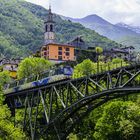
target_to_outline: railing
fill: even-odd
[[[75,74],[75,72],[72,77],[74,79],[81,77],[83,77],[87,75],[98,74],[96,73],[101,73],[112,70],[117,69],[122,67],[131,66],[137,65],[140,64],[140,63],[135,63],[137,62],[130,63],[122,62],[120,63],[97,63],[94,67],[93,71],[89,71],[89,74],[87,71],[87,74],[79,73]],[[11,88],[22,85],[26,83],[32,82],[38,80],[51,76],[53,76],[55,73],[55,69],[51,70],[48,70],[38,75],[34,75],[27,78],[22,79],[17,81],[12,82],[4,86],[6,88],[4,89]]]
[[[121,62],[119,63],[113,63],[115,64],[111,63],[95,63],[94,68],[94,69],[88,71],[88,70],[84,73],[74,73],[72,77],[73,77],[73,79],[86,76],[89,75],[90,75],[106,72],[112,70],[113,70],[123,67],[130,66],[135,64],[136,65],[135,63],[130,64],[132,63]]]
[[[15,80],[15,81],[5,85],[4,88],[4,89],[11,88],[22,85],[26,83],[32,82],[38,80],[43,79],[43,78],[51,76],[53,74],[51,70],[48,70],[38,75],[33,75],[27,78],[26,78],[19,80]]]

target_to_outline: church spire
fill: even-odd
[[[47,21],[53,21],[53,16],[51,8],[51,5],[49,5],[49,10],[48,17]]]
[[[47,45],[49,43],[53,43],[55,38],[54,27],[55,22],[53,20],[53,14],[51,9],[51,5],[49,5],[48,17],[46,22],[45,23],[45,45]]]
[[[51,13],[51,4],[49,4],[49,13]]]

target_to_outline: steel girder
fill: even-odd
[[[71,132],[73,127],[85,116],[92,110],[97,107],[101,105],[109,100],[120,97],[130,94],[135,93],[140,93],[140,85],[139,81],[140,73],[140,65],[129,67],[124,67],[114,70],[105,72],[90,76],[77,79],[56,82],[49,85],[44,86],[26,90],[18,93],[13,93],[6,95],[6,101],[12,112],[12,115],[17,115],[15,110],[22,109],[24,113],[23,117],[24,119],[23,125],[23,129],[31,134],[32,140],[37,139],[45,135],[44,139],[48,139],[55,135],[53,139],[66,139],[67,135]]]

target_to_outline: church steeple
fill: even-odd
[[[48,17],[48,21],[53,21],[53,15],[51,9],[51,5],[49,5],[49,12]]]
[[[49,9],[47,21],[45,23],[45,42],[44,40],[45,44],[46,45],[50,43],[53,43],[55,39],[54,26],[55,22],[53,20],[53,14],[51,8],[51,6],[49,6]]]

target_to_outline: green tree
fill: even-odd
[[[75,66],[74,70],[73,77],[76,78],[84,76],[87,76],[93,73],[95,73],[95,69],[94,64],[91,60],[87,59],[85,60],[81,63]]]
[[[89,59],[87,59],[85,60],[79,64],[77,64],[74,68],[73,78],[77,78],[90,75],[90,74],[94,74],[98,72],[101,72],[110,70],[118,68],[124,66],[129,65],[126,62],[121,59],[115,59],[111,62],[107,62],[107,63],[100,61],[99,61],[96,63],[93,62]]]
[[[126,140],[136,140],[140,139],[139,132],[140,134],[140,107],[134,103],[132,102],[114,101],[105,106],[104,109],[102,116],[97,122],[95,128],[95,132],[93,136],[94,136],[95,140],[117,140],[121,139]]]
[[[26,138],[25,134],[24,134],[20,128],[16,128],[15,129],[14,124],[12,120],[11,113],[8,107],[6,106],[8,105],[3,105],[4,97],[3,98],[3,93],[0,87],[0,140],[25,140]]]
[[[2,71],[4,72],[0,72],[0,86],[3,87],[4,85],[5,84],[9,82],[10,82],[11,79],[8,71]]]
[[[103,49],[102,48],[98,46],[99,47],[96,47],[95,51],[96,49],[96,53],[97,57],[96,55],[97,61],[96,59],[97,63],[97,72],[99,72],[99,62],[100,58],[99,60],[101,54],[103,51]]]
[[[95,51],[96,49],[96,53],[100,54],[104,51],[103,50],[102,48],[98,46],[99,47],[96,47]]]
[[[124,60],[120,58],[114,58],[113,60],[112,58],[112,63],[116,63],[114,64],[124,62]]]
[[[20,79],[28,77],[32,75],[36,75],[41,73],[42,72],[46,71],[48,69],[52,66],[51,62],[50,62],[47,60],[43,58],[25,58],[19,65],[18,72],[17,70],[18,79]]]

